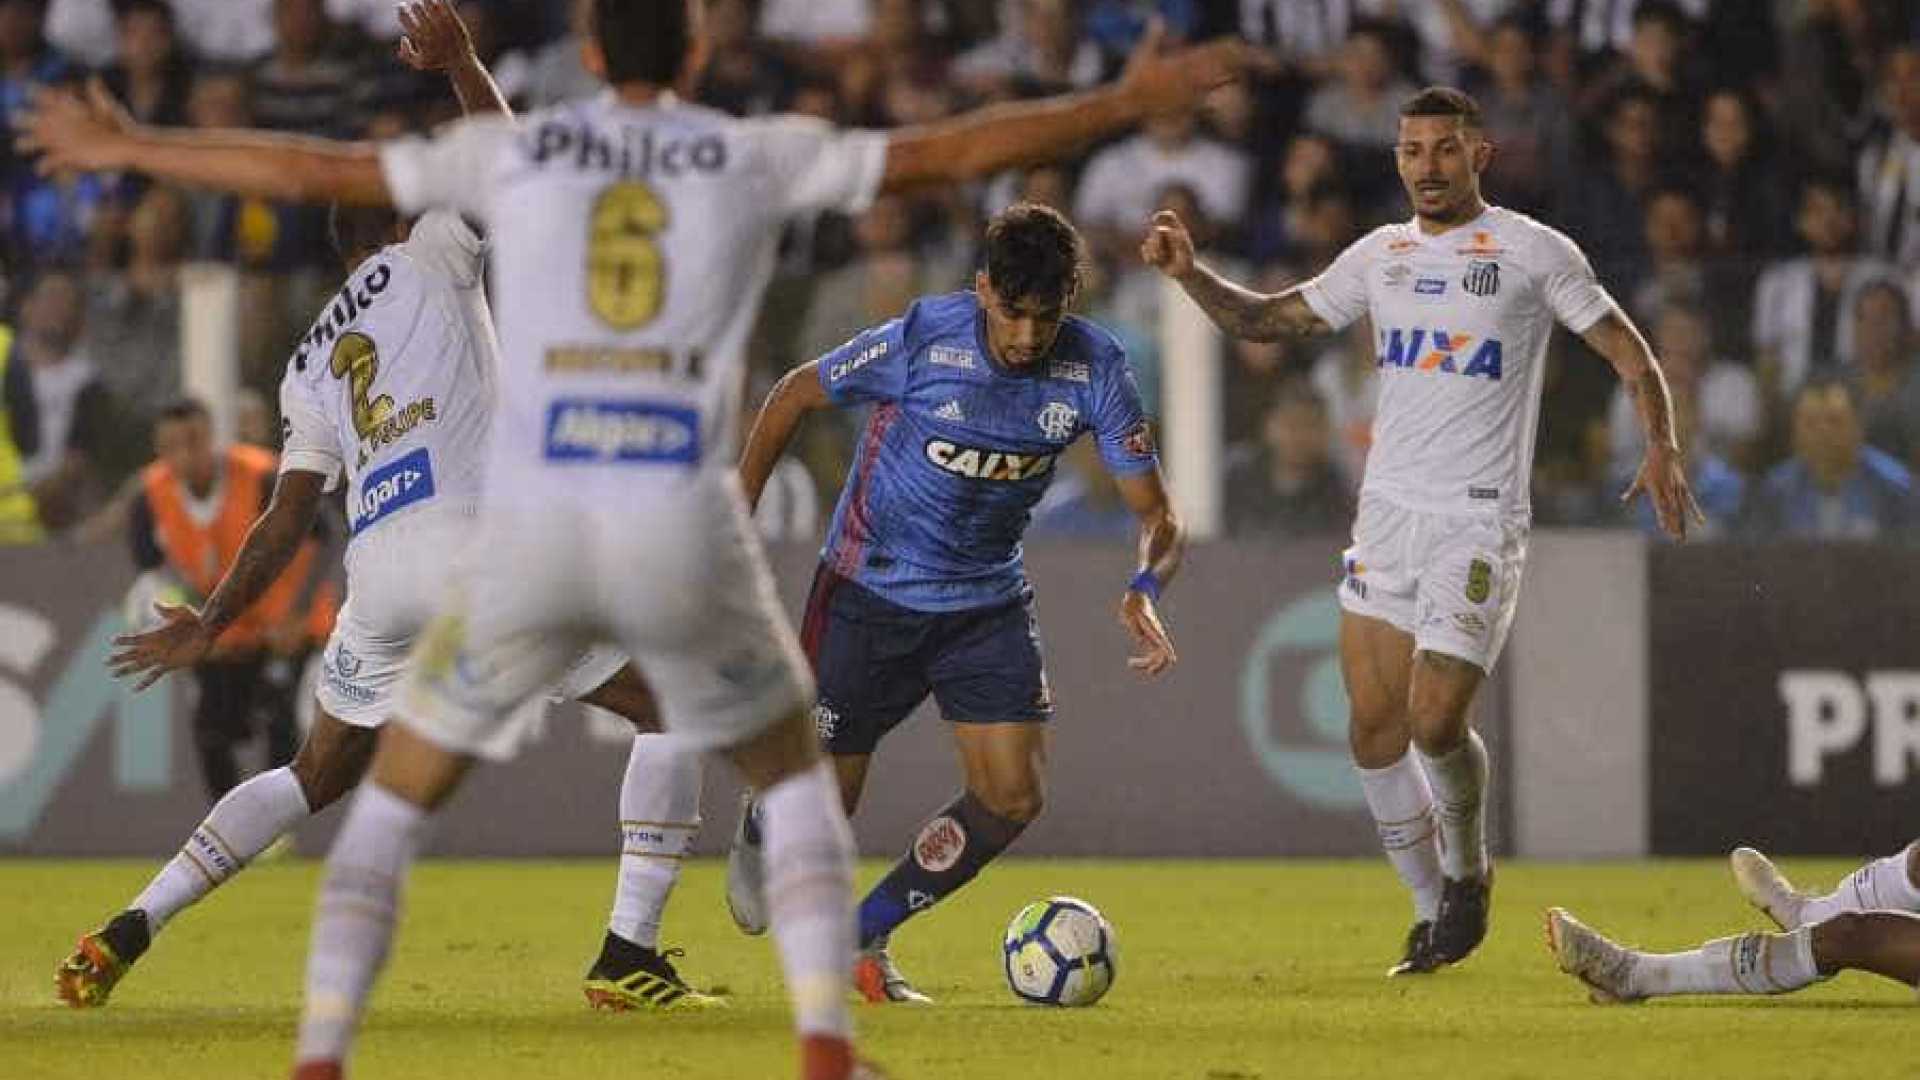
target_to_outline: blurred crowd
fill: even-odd
[[[1651,339],[1667,370],[1709,535],[1763,538],[1888,538],[1920,534],[1910,472],[1920,461],[1914,300],[1920,296],[1920,43],[1920,2],[1847,0],[707,0],[712,53],[694,96],[737,115],[792,111],[873,128],[928,121],[983,103],[1087,87],[1115,77],[1151,19],[1188,41],[1239,33],[1279,60],[1269,78],[1219,91],[1197,113],[1164,116],[1067,164],[877,203],[854,219],[828,216],[791,227],[753,350],[760,385],[926,294],[968,284],[983,217],[1022,198],[1061,208],[1085,231],[1096,259],[1079,307],[1121,335],[1151,403],[1164,379],[1156,338],[1163,291],[1135,254],[1143,222],[1157,207],[1178,209],[1209,260],[1236,278],[1272,290],[1312,275],[1371,226],[1407,216],[1391,159],[1400,99],[1426,82],[1457,84],[1478,96],[1499,153],[1486,179],[1489,198],[1567,231]],[[241,270],[240,344],[254,437],[272,443],[271,398],[290,344],[340,278],[320,211],[143,184],[131,177],[40,177],[9,145],[0,156],[0,265],[5,284],[4,426],[44,525],[55,534],[89,519],[151,454],[152,418],[179,393],[181,268],[210,260]],[[424,129],[457,114],[446,87],[397,63],[392,0],[0,0],[0,110],[8,121],[36,87],[98,74],[139,119],[157,123],[386,137]],[[1225,527],[1234,536],[1336,535],[1346,526],[1365,456],[1375,393],[1373,333],[1364,323],[1336,339],[1268,345],[1222,342]],[[1618,503],[1641,453],[1631,408],[1604,362],[1561,333],[1550,362],[1533,501],[1542,524],[1652,528],[1646,509]],[[469,0],[458,7],[506,94],[523,109],[593,92],[562,2]],[[1035,535],[1126,536],[1132,524],[1091,454],[1073,454],[1036,516]],[[769,533],[809,536],[840,481],[850,440],[829,425],[814,425],[803,458],[777,481]]]

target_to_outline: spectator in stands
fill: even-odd
[[[1484,179],[1490,200],[1527,213],[1545,210],[1553,187],[1568,173],[1572,148],[1572,122],[1569,104],[1542,76],[1539,61],[1541,41],[1528,19],[1511,15],[1497,23],[1487,38],[1485,65],[1488,77],[1476,89],[1487,133],[1498,150],[1497,160]]]
[[[1708,314],[1696,307],[1672,305],[1657,309],[1643,322],[1649,329],[1671,390],[1687,394],[1695,421],[1691,446],[1745,470],[1757,467],[1768,418],[1765,398],[1751,368],[1716,357]],[[1607,419],[1609,452],[1616,467],[1638,462],[1645,446],[1632,399],[1622,387],[1615,387]]]
[[[116,12],[117,62],[102,73],[109,90],[140,123],[174,126],[187,121],[187,102],[192,82],[190,72],[178,49],[172,8],[163,0],[123,0]]]
[[[1699,139],[1701,165],[1689,184],[1705,210],[1705,251],[1720,264],[1756,266],[1760,261],[1789,248],[1789,211],[1781,164],[1766,137],[1763,116],[1755,99],[1745,90],[1722,87],[1705,98]]]
[[[1321,85],[1308,97],[1303,126],[1349,148],[1362,151],[1386,151],[1398,140],[1399,106],[1416,88],[1398,73],[1387,29],[1378,22],[1355,20],[1340,53],[1334,80]]]
[[[1868,445],[1886,452],[1911,468],[1920,460],[1920,378],[1915,375],[1913,358],[1914,338],[1908,295],[1893,282],[1875,282],[1863,288],[1855,299],[1851,315],[1854,325],[1854,377],[1861,402],[1864,437]]]
[[[264,127],[304,133],[343,136],[358,131],[361,121],[355,88],[360,74],[353,65],[330,51],[331,28],[320,0],[273,0],[275,43],[272,53],[253,70],[251,104],[256,123]]]
[[[1104,71],[1099,46],[1081,37],[1073,0],[1012,0],[1003,16],[999,35],[959,55],[953,66],[953,76],[964,90],[993,95],[1088,87],[1098,83]]]
[[[1876,125],[1877,74],[1875,70],[1885,43],[1898,41],[1904,34],[1894,26],[1881,5],[1844,0],[1809,0],[1788,13],[1777,31],[1782,53],[1778,84],[1793,90],[1779,95],[1777,107],[1785,140],[1811,169],[1818,171],[1837,171],[1855,168],[1857,150]]]
[[[32,374],[17,345],[17,338],[12,326],[0,326],[0,547],[39,543],[44,538],[36,503],[25,473],[26,463],[36,455],[40,441],[38,406]]]
[[[1889,454],[1864,444],[1857,390],[1845,380],[1827,373],[1807,379],[1795,395],[1792,418],[1792,458],[1771,471],[1754,495],[1749,529],[1758,538],[1821,540],[1862,540],[1894,538],[1909,531],[1916,520],[1908,468]]]
[[[1752,340],[1763,379],[1777,395],[1789,398],[1810,375],[1845,367],[1852,353],[1852,311],[1859,291],[1872,281],[1891,277],[1892,268],[1860,253],[1854,188],[1845,178],[1815,176],[1803,184],[1797,226],[1809,253],[1768,266],[1757,283],[1753,308]]]
[[[1246,244],[1252,256],[1264,260],[1287,259],[1304,246],[1305,221],[1317,193],[1340,185],[1339,151],[1331,138],[1303,130],[1289,140],[1279,161],[1278,184],[1267,205],[1258,210],[1247,229]]]
[[[1138,262],[1137,248],[1156,199],[1168,186],[1180,184],[1192,189],[1211,221],[1240,221],[1245,216],[1249,194],[1251,163],[1243,152],[1199,134],[1197,113],[1183,110],[1155,117],[1144,124],[1142,133],[1122,141],[1094,155],[1086,167],[1075,201],[1075,219],[1098,255],[1117,261]]]
[[[1864,148],[1859,158],[1859,188],[1865,205],[1864,251],[1908,268],[1920,267],[1920,164],[1920,46],[1904,43],[1889,54],[1882,67],[1882,96],[1889,114],[1883,131]]]
[[[1677,185],[1659,187],[1648,195],[1643,230],[1648,256],[1648,272],[1629,294],[1629,307],[1638,321],[1646,322],[1653,313],[1666,306],[1708,307],[1708,272],[1702,257],[1704,225],[1699,205],[1690,191]]]
[[[1281,384],[1265,414],[1259,448],[1229,464],[1224,486],[1225,527],[1229,537],[1274,539],[1337,535],[1350,523],[1354,511],[1349,482],[1334,462],[1332,433],[1326,403],[1306,381],[1295,379]]]
[[[1655,110],[1657,143],[1662,154],[1677,154],[1692,147],[1699,129],[1698,114],[1699,94],[1688,75],[1681,55],[1691,30],[1685,14],[1670,0],[1639,0],[1631,15],[1631,31],[1625,52],[1611,66],[1588,83],[1577,106],[1584,115],[1605,115],[1609,103],[1623,93],[1636,94],[1650,102]]]
[[[1643,93],[1628,89],[1615,97],[1606,118],[1604,148],[1596,155],[1590,151],[1558,187],[1561,201],[1557,216],[1559,225],[1584,248],[1603,283],[1618,294],[1626,295],[1640,278],[1646,257],[1643,230],[1622,227],[1622,223],[1644,221],[1646,198],[1662,179],[1662,165],[1658,147],[1658,114],[1653,100]]]
[[[265,58],[275,48],[275,0],[168,0],[173,5],[179,28],[189,53],[197,59],[223,65],[246,65]]]
[[[42,272],[22,301],[15,355],[31,371],[40,436],[38,450],[25,464],[24,475],[38,505],[41,520],[47,529],[58,532],[79,519],[98,494],[105,462],[111,458],[115,407],[94,365],[82,348],[83,323],[81,286],[73,274],[57,269]]]
[[[123,269],[91,276],[87,282],[87,315],[88,351],[127,420],[141,429],[126,436],[144,448],[155,411],[181,393],[180,300],[179,271],[187,240],[188,210],[185,196],[175,188],[149,186],[129,217],[127,258]]]
[[[707,6],[706,24],[709,58],[701,73],[695,94],[698,101],[737,116],[762,115],[782,106],[791,90],[793,74],[777,52],[757,34],[751,0],[715,0]]]
[[[8,245],[15,264],[77,261],[85,248],[93,218],[108,197],[108,179],[94,175],[47,178],[36,175],[31,161],[14,155],[13,123],[21,107],[37,89],[71,79],[78,74],[67,59],[49,47],[42,36],[42,0],[0,0],[0,148],[0,170],[4,170],[5,219],[9,221]]]

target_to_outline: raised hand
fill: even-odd
[[[450,70],[459,65],[477,61],[470,35],[463,22],[448,0],[420,0],[420,2],[402,4],[397,12],[404,33],[397,49],[398,59],[417,70],[437,72]]]
[[[1272,71],[1278,64],[1270,55],[1240,39],[1222,39],[1200,45],[1166,50],[1164,22],[1155,17],[1137,43],[1120,78],[1120,88],[1153,112],[1196,106],[1211,90],[1249,73]]]
[[[1155,213],[1149,224],[1149,230],[1140,250],[1143,261],[1170,277],[1180,279],[1193,269],[1195,254],[1193,241],[1187,227],[1174,211],[1162,210]]]

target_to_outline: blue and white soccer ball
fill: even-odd
[[[1117,944],[1111,924],[1091,905],[1073,897],[1054,897],[1028,904],[1017,913],[1009,925],[1004,940],[1004,966],[1008,985],[1015,995],[1028,1003],[1073,1007],[1093,1005],[1110,989],[1116,974]]]

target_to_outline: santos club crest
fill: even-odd
[[[1499,284],[1499,262],[1487,260],[1474,260],[1469,262],[1462,283],[1466,291],[1477,296],[1491,296],[1498,292]]]

